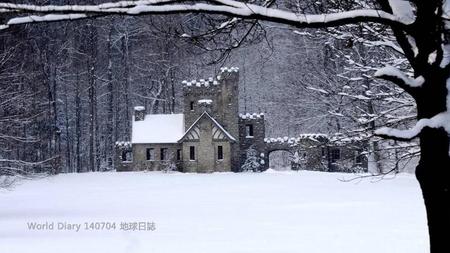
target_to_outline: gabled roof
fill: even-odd
[[[201,119],[205,117],[206,118],[210,120],[216,126],[218,130],[222,132],[226,138],[233,142],[237,141],[236,140],[229,132],[224,129],[222,125],[207,112],[206,111],[202,113],[195,121],[186,131],[182,137],[180,138],[180,142],[193,130]]]
[[[144,120],[138,121],[133,120],[132,125],[132,135],[131,142],[139,144],[154,143],[177,143],[184,134],[184,114],[150,114],[145,116]]]

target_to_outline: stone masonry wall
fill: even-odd
[[[244,162],[245,162],[248,148],[253,145],[256,150],[259,154],[263,153],[265,155],[260,159],[264,159],[264,164],[261,165],[263,170],[267,169],[268,164],[268,157],[266,154],[266,146],[264,141],[265,135],[265,121],[264,114],[241,114],[239,117],[239,136],[240,142],[239,147],[240,151],[239,153],[240,157],[240,161],[239,170]],[[246,125],[253,125],[253,137],[246,136]]]
[[[232,143],[230,151],[231,157],[231,167],[233,171],[239,171],[240,167],[240,149],[239,142],[240,142],[239,131],[239,75],[238,71],[222,71],[221,75],[222,97],[221,101],[222,103],[219,107],[219,114],[223,114],[223,121],[218,123],[221,123],[224,128],[236,139],[236,142]]]
[[[194,172],[205,173],[217,171],[231,171],[231,160],[230,143],[227,141],[217,141],[212,138],[212,122],[204,118],[199,122],[200,134],[199,140],[185,140],[182,145],[183,151],[183,172]],[[223,148],[223,160],[218,161],[217,156],[217,149],[220,144]],[[195,146],[195,160],[190,160],[190,147]]]
[[[134,170],[140,171],[144,170],[155,171],[159,170],[163,170],[167,167],[169,162],[173,163],[177,166],[178,170],[181,170],[181,160],[177,162],[177,150],[182,148],[180,144],[133,144],[133,164]],[[147,160],[147,148],[154,148],[154,159],[150,161]],[[162,161],[160,160],[161,154],[161,148],[168,148],[167,155],[168,155],[167,160]]]
[[[204,111],[204,110],[198,103],[199,100],[210,99],[212,102],[208,109],[211,116],[215,118],[236,140],[236,142],[230,144],[231,168],[236,172],[240,166],[239,145],[239,120],[238,116],[239,102],[239,74],[237,68],[232,68],[230,69],[222,69],[221,73],[216,78],[202,79],[198,81],[184,81],[183,91],[184,103],[185,125],[185,129],[189,128]],[[194,107],[191,111],[191,103],[193,103]],[[212,150],[207,151],[212,153]]]

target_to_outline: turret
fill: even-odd
[[[228,68],[224,67],[225,68],[221,68],[221,74],[217,77],[220,81],[221,87],[221,104],[219,107],[219,113],[223,122],[223,126],[228,130],[230,134],[238,138],[239,132],[238,124],[239,104],[239,68],[235,67]]]
[[[222,68],[218,76],[205,79],[195,80],[190,81],[186,80],[182,82],[183,86],[184,107],[185,121],[185,127],[187,128],[206,110],[221,124],[225,127],[230,126],[231,128],[229,131],[237,136],[238,132],[237,124],[238,118],[238,104],[239,90],[238,83],[239,81],[238,68],[232,67],[234,68]],[[208,101],[207,108],[203,102]]]

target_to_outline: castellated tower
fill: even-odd
[[[183,90],[185,122],[185,129],[189,128],[194,122],[204,111],[202,103],[210,104],[208,113],[218,121],[228,132],[234,136],[239,136],[238,126],[239,90],[239,77],[238,68],[222,68],[221,73],[215,78],[211,77],[207,79],[194,80],[190,81],[183,81]]]
[[[185,124],[185,129],[187,129],[206,111],[222,125],[237,141],[231,145],[231,151],[232,169],[237,170],[240,165],[239,158],[239,72],[238,68],[233,67],[231,68],[222,68],[219,74],[215,77],[211,77],[207,79],[194,80],[190,81],[183,81],[183,89]]]

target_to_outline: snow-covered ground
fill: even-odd
[[[391,252],[426,253],[428,248],[425,213],[418,184],[412,175],[399,175],[394,178],[376,182],[370,179],[357,182],[343,182],[337,179],[349,178],[354,175],[311,172],[269,172],[262,173],[169,174],[161,173],[102,173],[68,174],[23,183],[11,191],[0,191],[0,253],[94,253],[137,252],[178,253],[182,252],[207,253],[268,252],[273,253],[298,252],[349,253],[387,253]],[[125,231],[120,229],[120,222],[154,222],[156,230],[152,231]],[[93,221],[116,222],[116,229],[97,231],[84,230],[84,223]],[[26,224],[30,222],[53,222],[55,227],[51,230],[31,231]],[[58,222],[79,223],[83,225],[80,231],[57,230]]]

